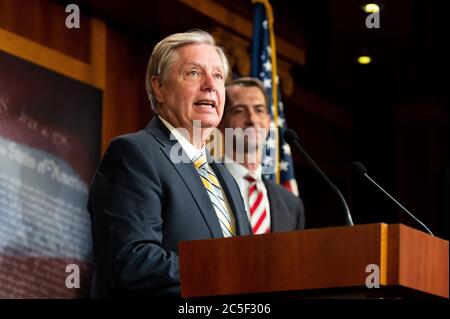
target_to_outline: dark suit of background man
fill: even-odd
[[[251,234],[243,201],[235,181],[223,165],[213,161],[205,149],[205,140],[220,121],[223,113],[225,97],[225,83],[229,70],[228,62],[221,48],[217,47],[211,35],[199,30],[169,36],[156,45],[150,58],[146,78],[146,88],[156,115],[143,131],[118,137],[111,142],[97,171],[91,187],[88,209],[91,213],[95,272],[93,286],[93,297],[104,297],[162,295],[176,295],[180,294],[178,244],[182,240],[192,240]],[[195,127],[198,123],[199,136],[195,136]],[[209,163],[204,164],[204,158],[210,159]],[[184,132],[173,128],[185,128]]]
[[[268,98],[262,83],[258,79],[250,78],[237,78],[226,87],[226,101],[224,115],[219,126],[222,132],[226,135],[225,128],[233,129],[240,128],[242,133],[235,132],[232,147],[228,147],[225,141],[225,156],[224,163],[238,183],[252,227],[253,234],[261,234],[273,232],[299,230],[304,228],[305,221],[303,204],[300,198],[294,195],[276,183],[262,177],[261,159],[264,142],[268,133],[270,122],[270,116],[268,112]]]

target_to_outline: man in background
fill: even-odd
[[[233,147],[227,147],[227,141],[225,145],[224,163],[239,185],[251,225],[253,234],[262,234],[272,232],[299,230],[304,228],[305,221],[304,210],[302,200],[281,186],[263,177],[262,172],[261,160],[265,140],[269,131],[270,117],[268,110],[268,98],[262,83],[257,78],[237,78],[226,87],[226,99],[224,115],[219,127],[227,139],[226,129],[242,129],[233,133],[234,138]]]

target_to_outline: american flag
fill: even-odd
[[[287,128],[283,110],[283,104],[281,100],[279,85],[279,79],[277,74],[275,38],[273,28],[273,15],[271,6],[268,0],[253,0],[255,13],[254,18],[252,46],[252,59],[251,76],[260,79],[263,83],[268,95],[270,103],[269,110],[272,120],[270,126],[270,130],[266,142],[262,161],[263,175],[267,178],[277,182],[282,185],[293,193],[298,195],[298,189],[295,177],[291,151],[289,146],[282,137],[284,132]]]

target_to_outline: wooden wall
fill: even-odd
[[[143,126],[151,115],[150,107],[145,95],[144,80],[146,60],[151,50],[150,46],[140,39],[133,38],[99,20],[88,16],[81,12],[80,29],[68,29],[65,25],[65,20],[68,14],[65,10],[65,6],[57,2],[49,0],[32,0],[21,2],[10,0],[0,0],[0,49],[16,55],[22,58],[101,89],[103,94],[102,150],[104,151],[111,139],[118,135],[134,131]]]
[[[136,131],[144,127],[152,117],[151,107],[145,91],[145,74],[148,59],[151,53],[152,47],[144,41],[113,27],[107,27],[106,82],[104,93],[104,106],[105,110],[103,120],[104,129],[102,139],[105,148],[113,137],[118,135],[131,132]]]

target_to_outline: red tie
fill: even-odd
[[[265,205],[264,198],[264,194],[262,190],[258,189],[257,184],[257,179],[251,174],[249,174],[244,178],[251,183],[250,184],[248,192],[248,196],[250,212],[250,220],[253,234],[264,234],[270,232],[270,221]]]

